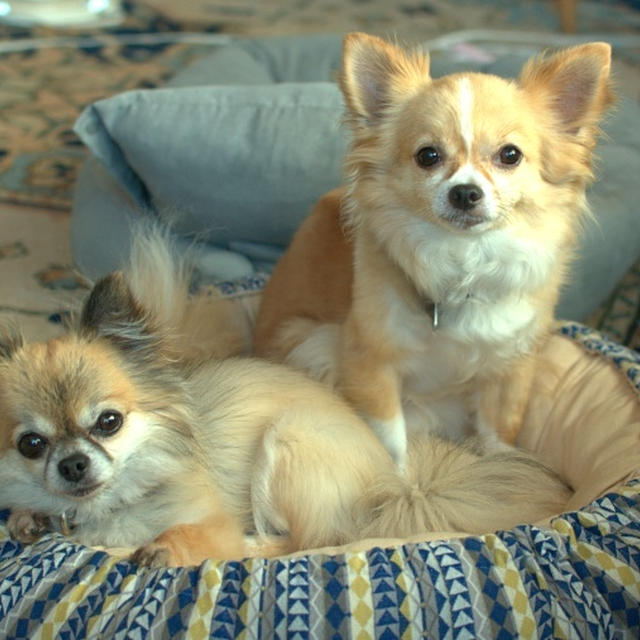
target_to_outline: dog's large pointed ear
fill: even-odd
[[[610,77],[611,55],[611,46],[603,41],[576,46],[562,51],[548,57],[541,57],[530,60],[524,67],[519,80],[520,85],[536,99],[542,98],[544,106],[551,111],[557,124],[565,133],[578,134],[585,130],[595,130],[599,119],[614,100]]]
[[[416,89],[421,83],[430,81],[429,70],[429,55],[420,53],[410,54],[400,48],[377,37],[355,32],[347,35],[344,40],[340,85],[348,107],[353,116],[363,119],[369,123],[375,123],[385,112],[387,108],[395,103],[400,96]]]
[[[140,353],[154,349],[159,339],[148,313],[135,299],[121,272],[114,272],[96,283],[83,307],[80,319],[80,331],[85,334],[106,338],[123,350]]]

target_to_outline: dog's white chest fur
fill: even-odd
[[[417,311],[406,308],[399,313],[390,312],[390,334],[406,355],[402,356],[399,368],[404,378],[404,388],[408,394],[439,395],[446,389],[450,392],[455,391],[474,378],[502,373],[509,362],[517,355],[528,352],[535,332],[531,330],[536,318],[535,310],[528,300],[510,298],[491,304],[470,298],[451,308],[438,304],[438,326],[434,327],[432,317],[426,309]]]
[[[553,256],[549,248],[515,238],[504,232],[490,232],[473,236],[454,235],[422,222],[400,238],[396,237],[386,243],[392,256],[410,278],[424,303],[417,307],[390,287],[385,293],[386,330],[392,343],[398,348],[399,360],[396,365],[402,377],[402,397],[411,408],[428,407],[436,422],[445,422],[456,432],[467,411],[451,405],[465,402],[464,387],[470,382],[504,373],[513,359],[530,351],[537,334],[537,309],[531,294],[547,280],[553,263]],[[434,327],[431,301],[437,303],[438,327]]]
[[[426,312],[404,314],[404,322],[395,324],[392,336],[406,345],[407,354],[397,365],[402,378],[402,395],[406,424],[410,432],[436,431],[456,440],[466,435],[470,426],[470,395],[465,385],[490,376],[504,373],[512,359],[519,354],[530,350],[531,336],[536,333],[528,328],[535,322],[535,312],[528,302],[510,300],[492,306],[470,300],[451,310],[443,309],[439,311],[439,326],[435,328]]]

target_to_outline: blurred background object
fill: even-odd
[[[560,16],[560,23],[563,31],[567,33],[574,33],[576,30],[577,6],[578,0],[557,0],[558,8]]]
[[[123,17],[120,0],[0,0],[0,21],[10,25],[29,27],[39,25],[55,27],[75,27],[79,26],[96,28],[116,25],[120,23]]]

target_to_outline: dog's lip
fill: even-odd
[[[488,221],[487,217],[483,215],[476,215],[463,212],[458,212],[443,216],[447,222],[461,229],[469,229]]]
[[[80,498],[84,498],[96,492],[102,485],[102,483],[98,483],[87,487],[83,487],[66,491],[67,494],[73,497]]]

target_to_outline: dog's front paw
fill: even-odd
[[[172,552],[167,546],[152,542],[137,549],[129,558],[130,562],[144,567],[157,568],[172,566],[176,565]]]
[[[10,513],[7,523],[7,526],[10,536],[21,543],[30,544],[36,541],[43,535],[48,532],[52,531],[51,524],[48,516],[44,514],[25,510],[15,510]]]

